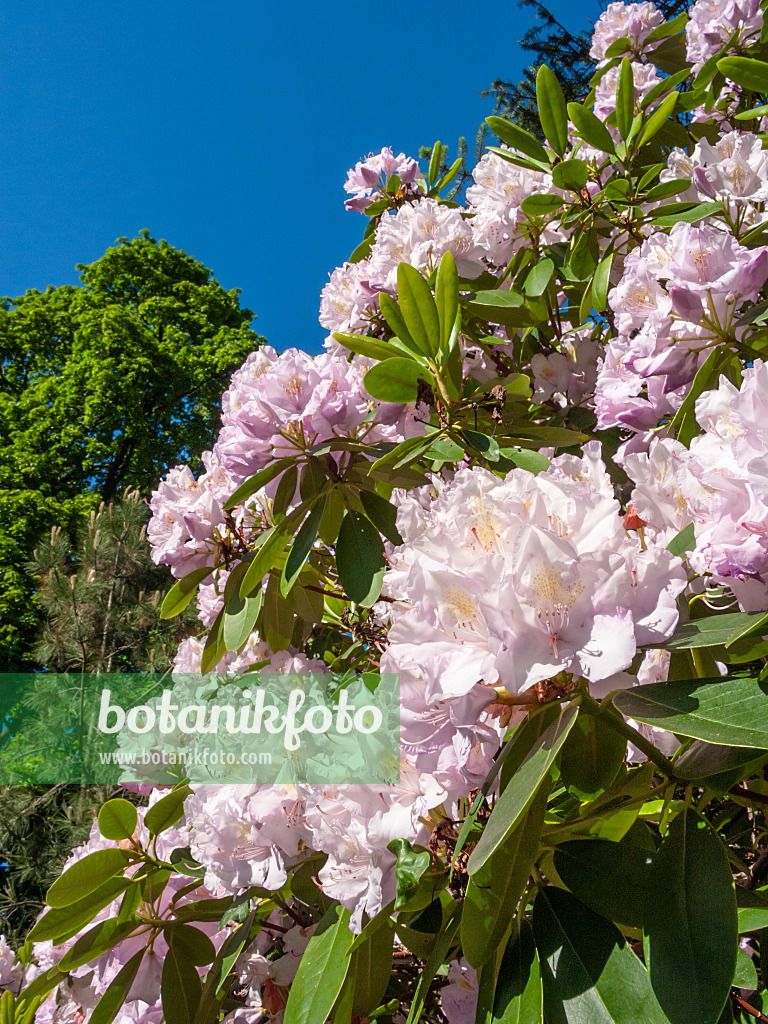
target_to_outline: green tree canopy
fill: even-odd
[[[29,648],[37,624],[32,580],[23,567],[38,541],[55,525],[70,529],[80,514],[133,488],[147,494],[166,469],[211,446],[217,429],[221,394],[232,372],[262,340],[252,329],[253,313],[240,307],[238,289],[226,291],[199,261],[145,231],[132,241],[122,237],[99,261],[80,267],[82,285],[28,291],[22,298],[0,300],[0,671],[30,667]]]

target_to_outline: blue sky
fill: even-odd
[[[77,282],[76,263],[94,261],[118,236],[135,236],[143,227],[203,261],[226,288],[240,287],[242,304],[257,312],[256,328],[279,350],[294,345],[316,353],[325,335],[316,320],[320,292],[332,269],[342,263],[363,236],[365,217],[343,211],[343,184],[348,166],[384,145],[412,154],[438,138],[453,148],[462,133],[470,142],[493,102],[478,95],[496,77],[516,78],[525,63],[516,42],[534,18],[511,2],[489,9],[449,0],[435,6],[321,3],[310,5],[238,0],[215,4],[198,0],[134,0],[121,6],[86,0],[70,4],[52,0],[6,0],[3,8],[0,125],[0,294],[16,296],[27,289]],[[558,0],[551,7],[571,27],[580,28],[600,13],[596,3],[574,5]]]

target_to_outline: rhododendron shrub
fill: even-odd
[[[263,348],[246,359],[223,397],[221,432],[199,478],[177,466],[157,485],[148,536],[154,558],[177,577],[162,614],[172,617],[195,599],[201,628],[176,654],[177,672],[208,674],[212,687],[258,686],[259,673],[349,672],[400,677],[400,759],[391,784],[187,784],[151,791],[140,808],[119,796],[104,805],[89,842],[69,859],[17,963],[0,947],[3,1022],[314,1024],[378,1021],[707,1024],[761,1018],[765,971],[760,961],[768,913],[765,813],[768,757],[768,172],[768,45],[760,4],[699,2],[668,23],[653,3],[610,3],[594,30],[592,91],[569,105],[548,67],[537,73],[540,139],[505,120],[488,118],[498,141],[479,161],[463,207],[448,197],[458,164],[444,172],[439,143],[428,168],[386,147],[349,170],[346,207],[366,220],[362,242],[322,291],[320,321],[329,333],[322,356]]]

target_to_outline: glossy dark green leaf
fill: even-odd
[[[588,171],[587,164],[579,159],[571,159],[560,162],[553,167],[552,173],[553,183],[556,187],[576,192],[580,192],[586,186],[588,179]]]
[[[439,348],[442,353],[447,352],[459,308],[459,281],[455,260],[452,253],[448,250],[443,256],[439,265],[435,283],[435,303],[438,311],[440,333]]]
[[[541,1024],[543,1009],[543,997],[540,964],[530,924],[523,919],[519,928],[514,928],[505,948],[499,972],[494,997],[491,1024]]]
[[[335,904],[326,913],[312,937],[300,961],[296,976],[291,986],[284,1018],[286,1024],[324,1024],[341,990],[349,968],[349,949],[355,937],[348,926],[352,911]]]
[[[673,226],[677,223],[683,222],[688,223],[695,223],[703,219],[722,212],[722,202],[708,202],[697,204],[693,207],[675,212],[661,214],[657,211],[649,223],[659,226]]]
[[[533,929],[541,964],[545,1016],[548,1024],[668,1024],[654,994],[647,972],[618,929],[611,923],[588,908],[568,892],[550,886],[539,891],[534,904]]]
[[[123,873],[125,869],[132,861],[127,852],[117,847],[103,850],[98,850],[87,855],[74,863],[53,883],[46,896],[48,906],[59,909],[71,906],[82,901],[106,882],[115,876]]]
[[[225,605],[225,614],[222,625],[222,635],[224,645],[227,651],[237,651],[246,641],[252,632],[261,609],[263,601],[263,592],[260,586],[255,589],[245,597],[241,595],[239,587],[235,585]]]
[[[572,706],[561,708],[557,719],[548,727],[537,741],[497,801],[477,845],[470,856],[467,868],[470,875],[476,874],[517,826],[529,809],[542,783],[549,772],[575,720],[578,708]]]
[[[137,810],[134,804],[124,798],[113,798],[105,803],[101,808],[98,815],[98,826],[102,836],[107,839],[116,840],[123,840],[132,838],[137,826],[138,820]]]
[[[600,839],[573,840],[562,844],[555,850],[554,863],[559,876],[578,899],[597,913],[611,921],[638,928],[642,927],[645,902],[648,897],[653,856],[653,851],[635,844],[633,833],[637,825],[618,843]]]
[[[363,1017],[378,1007],[381,1003],[392,974],[394,934],[394,926],[391,921],[385,920],[382,926],[371,930],[365,942],[356,948],[351,957],[349,973],[350,979],[354,981],[354,997],[352,1001],[352,1013],[356,1016]]]
[[[492,437],[477,431],[464,428],[462,434],[468,445],[476,452],[481,453],[488,461],[493,462],[498,461],[499,455],[499,447],[497,441]]]
[[[538,114],[542,129],[549,144],[558,156],[562,157],[568,144],[568,122],[565,97],[556,75],[543,63],[539,68],[536,80],[536,91]]]
[[[649,900],[646,904],[644,926],[647,945],[647,957],[653,988],[670,1024],[716,1024],[729,993],[735,969],[738,934],[734,884],[726,850],[713,828],[691,808],[675,817],[654,859]]]
[[[251,594],[257,587],[261,588],[263,579],[287,546],[294,530],[306,513],[306,507],[302,505],[295,509],[279,523],[273,527],[264,541],[256,550],[240,586],[240,596],[245,597]]]
[[[188,605],[196,594],[199,584],[209,576],[213,570],[207,566],[196,570],[176,582],[166,594],[161,606],[160,619],[169,619],[181,613]]]
[[[294,585],[306,563],[309,554],[316,539],[325,509],[325,500],[321,499],[315,502],[306,519],[297,533],[290,550],[281,576],[280,591],[282,596],[286,596]]]
[[[373,491],[361,490],[360,497],[365,513],[383,536],[393,544],[398,545],[404,543],[397,529],[397,508],[384,498]]]
[[[35,924],[27,937],[34,942],[52,941],[54,945],[62,943],[83,930],[85,926],[91,922],[98,912],[118,898],[133,883],[121,876],[111,878],[90,892],[81,899],[60,909],[49,908]]]
[[[428,992],[440,966],[447,961],[448,954],[453,945],[459,928],[461,916],[461,908],[460,904],[455,904],[422,969],[407,1019],[405,1024],[414,1024],[420,1018]]]
[[[759,985],[757,973],[753,960],[743,948],[739,947],[737,951],[736,968],[732,984],[736,988],[753,991],[758,989]]]
[[[403,839],[396,839],[389,843],[388,847],[397,857],[397,862],[395,866],[396,890],[395,910],[399,910],[406,906],[414,897],[419,890],[421,877],[430,866],[432,858],[428,851],[421,849],[414,850],[409,842]],[[424,909],[414,907],[410,909]]]
[[[224,505],[225,510],[230,510],[237,506],[283,472],[295,462],[294,457],[287,457],[275,461],[245,481],[230,497]]]
[[[674,113],[679,96],[678,92],[673,92],[664,98],[664,99],[648,118],[642,131],[640,138],[640,145],[644,145],[653,139],[662,127]]]
[[[612,154],[615,148],[615,144],[608,130],[605,126],[589,107],[576,103],[568,103],[567,108],[569,116],[579,135],[588,145],[608,154]]]
[[[768,684],[749,678],[715,679],[673,681],[639,686],[615,695],[613,702],[627,717],[686,736],[728,746],[768,748]]]
[[[197,1010],[201,1000],[202,982],[185,945],[175,942],[171,932],[168,950],[163,961],[161,984],[162,1005],[165,1024],[193,1024]]]
[[[691,179],[679,179],[661,182],[650,189],[645,196],[645,200],[648,202],[658,201],[683,192],[691,188]]]
[[[112,1024],[124,1002],[129,990],[137,975],[146,950],[143,948],[136,952],[131,958],[120,970],[108,987],[93,1010],[89,1018],[89,1024]]]
[[[679,557],[684,557],[686,553],[694,548],[696,543],[695,538],[695,531],[694,524],[690,523],[673,538],[667,546],[667,550]]]
[[[549,167],[549,163],[546,151],[539,141],[527,131],[501,118],[494,116],[490,116],[485,120],[493,132],[507,145],[531,158],[536,163]]]
[[[506,448],[501,448],[499,451],[500,458],[514,464],[515,467],[523,469],[536,475],[541,472],[547,469],[551,464],[550,460],[538,452],[524,449]]]
[[[434,388],[434,383],[428,371],[418,363],[412,360],[400,357],[396,357],[377,364],[367,371],[364,378],[364,389],[373,397],[382,401],[397,403],[408,403],[416,401],[422,380]]]
[[[387,343],[378,340],[340,332],[335,332],[332,337],[350,351],[363,356],[377,360],[384,360],[401,354],[398,350]]]
[[[765,612],[743,613],[735,612],[708,616],[680,624],[671,638],[664,645],[669,650],[682,650],[696,648],[719,646],[746,635],[759,623],[765,624]]]
[[[414,267],[406,263],[399,263],[397,273],[398,299],[400,310],[411,337],[425,354],[433,356],[440,350],[441,329],[438,310],[429,285],[422,274]]]
[[[184,801],[190,792],[189,786],[183,785],[174,789],[159,800],[144,813],[144,824],[152,835],[158,835],[176,824],[182,816]]]
[[[746,767],[761,759],[768,759],[768,750],[760,750],[759,748],[733,747],[712,744],[696,739],[675,762],[675,773],[679,778],[689,780],[700,779]]]
[[[561,197],[554,194],[546,193],[534,193],[523,200],[521,204],[521,208],[524,214],[529,217],[537,217],[546,216],[559,210],[563,207],[564,201]]]
[[[172,942],[177,946],[183,947],[184,953],[191,963],[197,966],[205,966],[212,963],[216,955],[216,950],[210,938],[198,928],[186,923],[174,923],[172,927],[168,929],[168,934]]]
[[[559,761],[562,782],[583,799],[595,796],[613,782],[622,766],[626,752],[626,738],[610,726],[607,718],[608,712],[600,716],[580,713],[561,751]]]
[[[622,139],[628,140],[634,117],[635,94],[632,64],[628,58],[624,57],[621,63],[616,90],[616,123]]]
[[[768,63],[757,59],[740,56],[729,56],[717,60],[717,68],[725,77],[746,89],[761,94],[768,94]]]
[[[356,603],[368,608],[377,600],[381,591],[384,571],[386,566],[382,541],[377,530],[367,518],[354,510],[349,510],[341,525],[336,548],[336,561],[340,580],[345,593]]]
[[[537,262],[532,269],[525,280],[524,287],[526,294],[533,297],[538,297],[545,293],[554,273],[554,262],[550,259],[544,259]]]
[[[485,964],[496,950],[508,930],[538,854],[541,833],[547,806],[548,788],[545,784],[539,789],[528,811],[513,832],[498,846],[482,868],[472,874],[465,893],[461,929],[462,948],[465,957],[472,966],[477,968]]]

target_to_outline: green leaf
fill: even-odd
[[[759,984],[756,969],[752,959],[747,952],[742,947],[737,948],[736,967],[732,984],[733,987],[753,991],[759,989]]]
[[[606,919],[637,928],[642,928],[645,902],[650,895],[650,877],[653,860],[652,850],[638,846],[634,840],[634,829],[646,827],[638,823],[619,843],[600,839],[577,839],[563,843],[555,850],[554,862],[557,873],[565,884],[580,901]]]
[[[530,924],[523,919],[519,928],[515,927],[507,943],[502,960],[495,992],[491,1020],[492,1024],[541,1024],[543,1012],[543,999],[540,963]]]
[[[656,110],[651,115],[646,122],[641,135],[639,145],[644,145],[652,139],[673,114],[679,97],[679,93],[673,91],[664,99]]]
[[[385,342],[360,336],[337,332],[333,334],[333,338],[354,353],[378,360],[389,359],[401,354],[398,350]]]
[[[594,275],[592,283],[592,299],[595,309],[601,311],[605,308],[607,300],[607,295],[610,282],[610,275],[615,253],[610,253],[599,263]]]
[[[613,154],[615,150],[615,144],[608,130],[605,126],[589,107],[576,103],[568,103],[567,108],[569,116],[579,135],[588,145],[608,154]]]
[[[766,617],[765,612],[745,613],[734,612],[714,615],[679,624],[672,636],[663,646],[671,651],[697,648],[719,646],[736,640],[750,633],[755,625],[765,626]]]
[[[717,68],[725,77],[746,89],[762,95],[768,93],[768,63],[763,61],[741,56],[732,56],[722,58],[717,61]]]
[[[739,935],[761,930],[768,927],[768,908],[753,907],[755,908],[738,908],[738,929]]]
[[[161,983],[162,1008],[165,1024],[192,1024],[201,1001],[202,983],[193,963],[188,954],[186,945],[175,941],[174,932],[170,932],[168,950],[163,961]]]
[[[386,565],[383,547],[378,531],[366,517],[350,508],[342,523],[336,547],[336,561],[340,581],[346,594],[356,603],[369,608],[379,597]]]
[[[252,633],[263,603],[263,590],[258,586],[252,593],[244,598],[236,587],[226,604],[225,615],[223,621],[223,641],[227,651],[237,651],[246,641]]]
[[[430,182],[433,182],[437,179],[442,161],[443,149],[441,142],[437,141],[432,148],[430,160],[428,168],[427,177]]]
[[[434,193],[438,193],[456,177],[462,165],[463,158],[459,156],[442,176],[435,183],[431,191]]]
[[[367,516],[381,534],[394,545],[400,545],[404,542],[397,529],[396,523],[397,519],[397,508],[374,491],[360,490],[360,499]]]
[[[488,461],[493,462],[497,461],[499,456],[499,446],[495,439],[483,433],[465,428],[462,430],[462,434],[468,445],[476,451],[481,453]]]
[[[98,850],[77,861],[54,881],[46,896],[46,903],[55,910],[71,906],[83,900],[114,876],[122,873],[128,864],[132,863],[132,859],[126,851],[117,848],[103,850]]]
[[[455,260],[452,253],[448,251],[443,256],[439,265],[435,283],[435,302],[438,314],[440,331],[439,347],[440,353],[447,353],[459,308],[459,280]]]
[[[681,405],[676,412],[668,427],[669,432],[677,430],[677,439],[686,446],[698,431],[698,425],[695,418],[695,404],[700,395],[716,381],[724,358],[724,352],[714,347],[697,371],[688,391]]]
[[[696,543],[694,523],[690,523],[673,538],[667,546],[667,550],[679,557],[684,557],[686,553],[694,548]]]
[[[217,615],[208,632],[202,652],[200,670],[202,674],[210,672],[226,653],[226,648],[224,642],[223,631],[225,612],[225,608],[222,608]]]
[[[539,119],[546,139],[558,156],[562,157],[568,145],[568,123],[565,98],[561,86],[553,72],[543,63],[539,68],[536,81],[536,93]]]
[[[146,950],[142,948],[123,966],[106,990],[92,1012],[89,1018],[89,1024],[112,1024],[126,998],[127,994],[137,975]]]
[[[514,464],[515,467],[523,469],[536,475],[540,472],[545,471],[551,464],[550,460],[538,452],[523,449],[511,448],[501,448],[499,452],[500,458]]]
[[[60,909],[48,909],[32,928],[27,937],[32,942],[52,941],[54,945],[64,942],[82,930],[87,924],[91,922],[98,912],[115,900],[133,884],[122,876],[111,878],[79,900]]]
[[[320,500],[316,501],[306,519],[297,533],[282,572],[280,587],[280,593],[284,597],[290,592],[305,565],[311,549],[316,539],[325,509],[325,500],[323,496]]]
[[[528,448],[555,447],[572,447],[587,440],[586,436],[580,432],[558,427],[539,426],[537,423],[530,426],[515,423],[514,428],[516,435],[513,439],[518,446]]]
[[[527,813],[514,830],[494,851],[482,868],[472,873],[465,893],[461,929],[462,948],[465,957],[472,966],[477,968],[485,964],[498,947],[509,927],[539,851],[539,844],[547,806],[548,788],[545,784],[539,788]]]
[[[465,450],[459,445],[451,437],[441,436],[432,444],[427,453],[427,457],[455,462],[465,459]]]
[[[416,401],[422,381],[434,388],[434,382],[428,371],[420,364],[412,360],[400,357],[396,357],[377,364],[366,371],[363,383],[366,391],[373,397],[381,401],[397,403],[411,403]]]
[[[397,270],[398,301],[401,313],[411,336],[422,351],[429,356],[433,356],[440,350],[441,328],[437,307],[429,285],[422,274],[410,264],[400,263]]]
[[[278,524],[271,528],[262,544],[258,547],[240,586],[240,591],[241,598],[250,595],[258,586],[260,590],[262,581],[287,546],[294,529],[306,514],[306,504],[302,504],[295,509]]]
[[[632,50],[632,43],[628,37],[621,37],[609,45],[605,52],[605,58],[612,59],[625,54]]]
[[[684,178],[661,182],[651,188],[646,194],[644,198],[646,202],[658,201],[683,192],[691,187],[691,180]]]
[[[78,939],[67,951],[58,964],[59,969],[64,973],[68,973],[94,960],[115,946],[139,926],[140,922],[136,920],[130,921],[121,921],[115,918],[111,918],[97,924],[82,935]]]
[[[421,877],[430,866],[432,858],[428,851],[421,849],[415,850],[407,840],[401,839],[394,839],[388,845],[388,849],[396,855],[397,861],[395,867],[396,891],[395,910],[401,910],[414,898],[419,890]],[[420,907],[410,909],[424,909]]]
[[[279,518],[284,517],[295,495],[298,479],[298,466],[294,464],[288,468],[282,476],[278,484],[273,502],[273,516],[276,522]]]
[[[725,679],[718,677],[711,679],[676,681],[640,686],[614,695],[613,702],[625,716],[683,735],[722,745],[768,749],[768,683],[763,684],[754,679],[744,678]]]
[[[581,711],[560,753],[559,763],[562,782],[584,800],[594,796],[611,785],[622,767],[626,751],[626,739],[616,729],[612,729],[607,718],[612,712],[607,711],[598,716]]]
[[[385,919],[381,926],[370,930],[365,941],[356,948],[351,957],[349,972],[349,979],[354,983],[354,998],[352,1004],[352,1012],[355,1016],[364,1017],[380,1005],[389,983],[393,964],[394,925],[383,912]]]
[[[296,461],[293,457],[287,457],[275,461],[244,482],[230,497],[224,505],[224,510],[231,510],[244,501],[276,477]]]
[[[535,263],[524,283],[524,288],[527,295],[534,297],[538,297],[545,293],[554,273],[554,262],[550,259],[545,259]]]
[[[647,972],[618,929],[588,908],[568,892],[550,886],[539,891],[534,904],[533,929],[541,963],[544,999],[544,1012],[549,1024],[669,1024],[657,1002]],[[686,1020],[690,1024],[698,1019],[692,1016]]]
[[[486,122],[494,133],[507,145],[524,154],[548,170],[549,162],[546,151],[539,141],[527,131],[501,118],[494,116],[486,117]]]
[[[216,950],[210,938],[199,929],[188,924],[174,922],[167,930],[167,935],[169,939],[175,946],[183,948],[184,954],[194,966],[205,966],[211,964],[216,956]]]
[[[135,805],[126,799],[115,798],[106,802],[101,808],[98,814],[98,826],[102,836],[107,839],[114,840],[123,840],[132,838],[138,824],[138,817]]]
[[[165,596],[161,606],[160,619],[170,619],[181,613],[187,606],[195,595],[199,584],[213,572],[213,568],[203,567],[192,572],[175,583]]]
[[[709,743],[696,739],[675,762],[675,773],[679,778],[687,780],[698,780],[747,767],[758,761],[768,759],[768,751],[757,748],[741,747],[732,747]]]
[[[184,801],[191,791],[187,785],[182,785],[169,792],[144,813],[144,823],[151,835],[158,835],[177,824],[183,814]]]
[[[452,947],[460,925],[461,915],[461,905],[455,904],[421,972],[418,983],[407,1019],[406,1024],[415,1024],[420,1018],[429,989],[441,965],[446,961],[448,954]],[[287,1020],[285,1024],[292,1024]]]
[[[580,193],[587,183],[588,179],[588,171],[587,164],[579,159],[569,159],[554,166],[552,172],[553,183],[556,187]]]
[[[624,57],[621,63],[616,90],[616,122],[621,137],[626,141],[629,137],[634,117],[635,94],[632,64],[628,58]]]
[[[691,808],[679,814],[672,823],[654,859],[650,896],[645,908],[644,927],[647,944],[647,960],[654,990],[670,1024],[716,1024],[729,993],[735,969],[738,938],[737,913],[734,884],[726,850],[712,827]]]
[[[546,216],[561,209],[564,204],[562,197],[548,193],[534,193],[523,200],[521,204],[521,208],[524,214],[529,217],[539,217]],[[502,294],[510,294],[506,292]]]
[[[285,1024],[324,1024],[341,990],[349,968],[348,952],[354,938],[349,926],[352,911],[335,904],[326,913],[312,937],[300,961],[297,973],[290,989],[284,1017]]]
[[[694,223],[723,211],[722,202],[708,202],[697,204],[690,208],[666,214],[655,213],[649,223],[660,226],[673,226],[677,223]],[[714,349],[710,356],[719,350]],[[687,204],[678,204],[683,208]]]
[[[400,307],[395,299],[386,292],[380,292],[379,297],[380,310],[388,325],[394,332],[396,336],[417,358],[423,356],[423,351],[411,335],[407,326]]]
[[[517,826],[532,804],[538,790],[551,768],[567,736],[575,721],[578,709],[574,705],[561,709],[557,720],[550,725],[536,743],[497,801],[477,845],[470,856],[467,869],[471,876],[479,872],[494,852]]]

